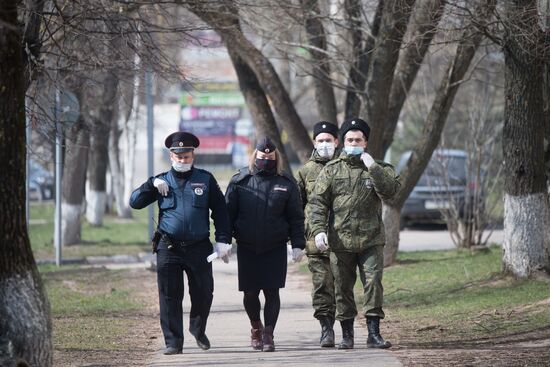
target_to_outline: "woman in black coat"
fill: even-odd
[[[266,137],[259,141],[248,165],[233,176],[227,188],[226,199],[233,235],[237,243],[238,272],[239,290],[244,292],[244,307],[252,325],[251,345],[254,350],[274,351],[273,332],[278,318],[280,307],[279,289],[285,286],[287,267],[287,243],[289,239],[293,250],[293,261],[300,261],[305,247],[304,216],[298,187],[294,179],[281,169],[282,163],[275,145]],[[264,294],[265,299],[264,314],[265,329],[260,319],[261,306],[259,297],[260,289]]]

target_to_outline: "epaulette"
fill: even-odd
[[[244,167],[240,169],[232,176],[231,181],[237,183],[244,179],[245,178],[250,175],[250,173],[248,167]]]
[[[385,162],[381,160],[375,160],[375,162],[379,165],[383,167],[389,167],[393,169],[395,167],[392,164]]]

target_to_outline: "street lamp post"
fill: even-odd
[[[147,120],[148,164],[148,176],[150,177],[154,175],[154,159],[153,122],[153,109],[152,84],[152,72],[148,69],[145,74],[146,99],[147,109]],[[153,224],[154,209],[153,205],[149,205],[148,208],[148,231],[149,238],[150,240],[153,236],[154,229]]]

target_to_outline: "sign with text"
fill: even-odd
[[[205,82],[185,85],[180,100],[180,122],[179,127],[180,131],[187,131],[192,133],[200,139],[199,149],[201,154],[210,154],[215,155],[219,154],[228,155],[242,154],[243,149],[235,149],[241,146],[248,146],[251,129],[244,131],[242,126],[245,104],[244,99],[236,83],[216,82]]]
[[[188,106],[181,108],[181,121],[192,120],[229,120],[234,121],[238,120],[241,116],[242,107],[225,107],[221,106],[203,107]]]

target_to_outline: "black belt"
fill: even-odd
[[[208,238],[197,240],[183,241],[171,238],[168,234],[163,234],[161,240],[162,241],[167,243],[167,247],[168,249],[172,249],[175,247],[182,247],[184,248],[192,246],[206,241]]]

